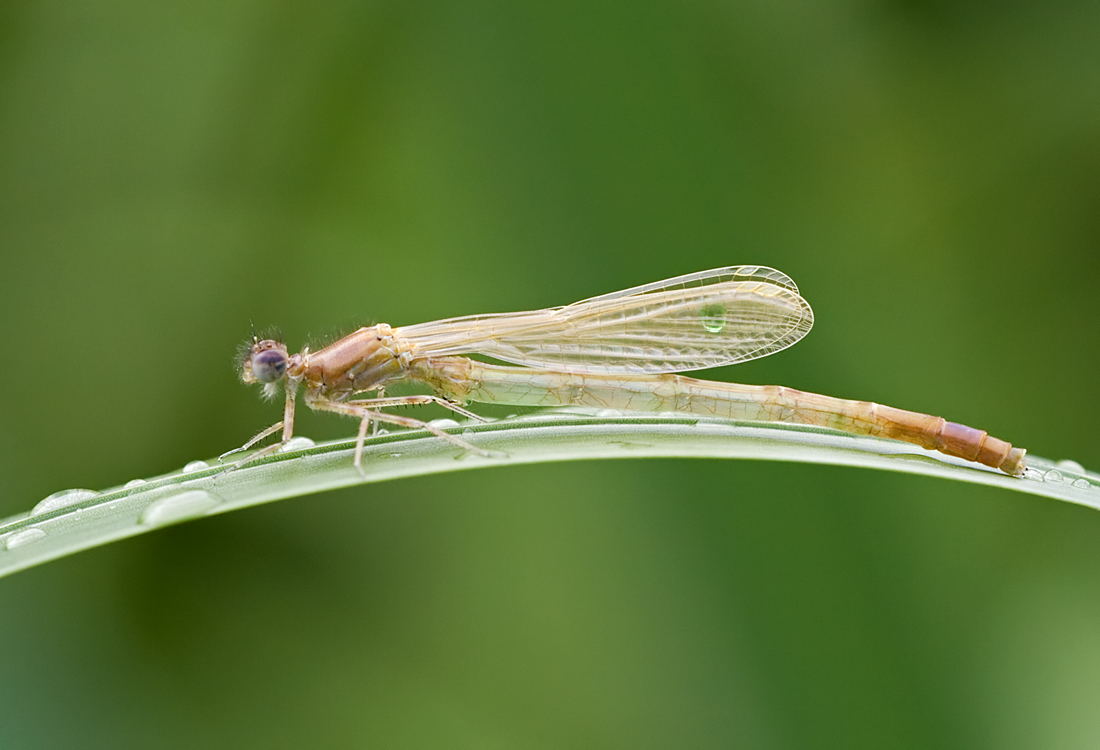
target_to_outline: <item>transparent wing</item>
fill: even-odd
[[[665,373],[707,368],[759,358],[788,347],[803,337],[813,325],[813,312],[789,277],[773,269],[757,266],[739,266],[694,273],[584,300],[567,306],[529,312],[468,316],[404,327],[394,331],[413,346],[415,356],[439,356],[478,353],[511,363],[580,372],[619,373]]]

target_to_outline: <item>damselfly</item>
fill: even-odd
[[[285,385],[284,419],[256,436],[242,450],[282,429],[282,444],[292,438],[296,395],[304,387],[305,403],[314,409],[347,415],[360,420],[353,465],[361,471],[363,444],[370,424],[384,423],[424,429],[466,451],[485,452],[429,423],[384,411],[389,407],[436,403],[466,417],[480,419],[462,406],[470,401],[547,407],[572,405],[621,410],[667,411],[757,421],[797,423],[904,441],[1018,475],[1025,471],[1025,451],[976,429],[935,417],[868,402],[840,399],[777,386],[755,386],[695,379],[673,374],[752,360],[777,352],[799,341],[813,326],[813,312],[793,281],[781,272],[761,266],[735,266],[689,274],[584,300],[567,306],[527,312],[466,316],[396,328],[383,323],[361,329],[321,349],[291,355],[282,341],[254,339],[241,365],[245,383],[261,383],[274,395],[281,380]],[[402,379],[426,383],[435,395],[384,396],[384,388]],[[487,364],[463,356],[475,354],[522,366]],[[373,391],[373,398],[352,398]]]

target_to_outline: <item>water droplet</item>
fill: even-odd
[[[737,275],[745,275],[749,276],[754,275],[759,271],[759,267],[753,266],[744,266],[738,270]]]
[[[1059,468],[1071,473],[1084,475],[1086,471],[1082,465],[1072,460],[1065,459],[1057,462],[1056,464]]]
[[[202,490],[187,490],[165,496],[155,501],[144,510],[140,518],[141,523],[152,526],[175,522],[202,515],[220,503],[221,499],[209,492]]]
[[[542,411],[529,414],[523,416],[522,421],[527,422],[559,420],[566,416],[559,412]],[[595,413],[587,410],[583,412],[575,412],[586,416],[592,415]]]
[[[726,306],[720,303],[712,303],[703,306],[700,312],[703,328],[709,332],[714,333],[720,333],[726,326]]]
[[[438,419],[428,422],[429,425],[440,429],[455,427],[459,426],[458,422],[452,419],[446,418]]]
[[[101,493],[88,489],[70,489],[53,493],[35,505],[30,514],[33,516],[49,512],[97,497]]]
[[[278,453],[286,453],[294,451],[304,450],[315,446],[315,443],[312,439],[302,436],[292,438],[280,447]]]
[[[123,489],[131,489],[147,484],[147,480],[138,478],[129,481],[123,485]]]
[[[1089,481],[1083,478],[1079,478],[1073,482],[1073,486],[1080,489],[1091,489],[1092,485]]]
[[[30,544],[46,537],[46,532],[39,528],[29,528],[12,534],[5,539],[7,549],[12,549]]]
[[[186,464],[182,469],[182,473],[186,474],[198,472],[209,468],[209,464],[202,460],[195,460]]]
[[[1043,481],[1048,482],[1063,482],[1063,474],[1059,471],[1055,469],[1052,469],[1043,474]]]

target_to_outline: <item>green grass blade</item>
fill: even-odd
[[[452,430],[479,447],[498,453],[492,457],[461,455],[449,444],[420,430],[380,435],[367,440],[364,456],[365,478],[352,469],[353,440],[336,441],[276,454],[231,471],[197,462],[182,473],[133,482],[101,493],[84,490],[55,493],[27,513],[0,521],[0,576],[53,559],[170,524],[286,498],[363,483],[492,466],[589,459],[674,457],[746,459],[832,464],[927,475],[1009,489],[1100,508],[1100,477],[1069,461],[1055,462],[1030,456],[1026,477],[1015,477],[903,443],[803,426],[653,414],[559,410],[488,423],[457,426]]]

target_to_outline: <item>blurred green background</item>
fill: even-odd
[[[793,275],[817,312],[816,330],[792,351],[705,376],[794,387],[943,414],[1052,457],[1100,469],[1097,329],[1100,318],[1100,9],[1095,2],[476,2],[165,3],[7,0],[0,11],[0,516],[24,510],[63,487],[105,488],[223,452],[277,419],[279,409],[236,381],[233,356],[253,321],[279,326],[291,346],[377,320],[399,325],[456,315],[554,305],[674,275],[729,264],[768,264]],[[563,464],[474,472],[353,488],[190,523],[63,559],[0,581],[0,746],[7,747],[766,748],[1087,748],[1100,741],[1100,513],[1049,500],[911,476],[821,466],[683,460]],[[352,435],[352,423],[306,413],[298,431],[318,439]]]

